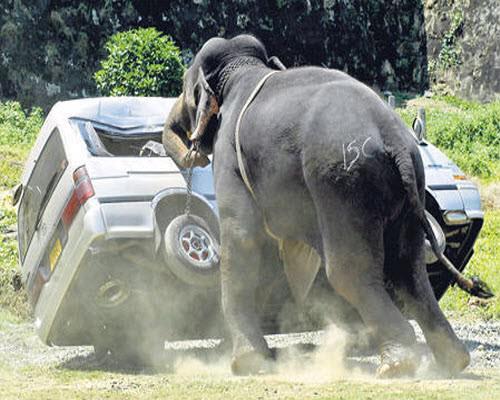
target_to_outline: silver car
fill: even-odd
[[[34,310],[36,331],[44,343],[62,345],[91,344],[106,350],[118,343],[121,348],[129,348],[131,341],[155,340],[160,343],[164,335],[183,338],[216,333],[218,314],[218,263],[217,242],[218,228],[211,168],[196,168],[193,172],[191,210],[193,217],[182,225],[170,222],[184,213],[186,202],[186,172],[180,170],[171,159],[161,156],[161,135],[164,121],[175,99],[157,98],[104,98],[58,102],[50,112],[27,161],[19,190],[18,225],[19,257],[23,280]],[[165,236],[177,236],[176,240],[165,241]],[[154,150],[160,145],[160,157]]]
[[[15,197],[18,201],[19,258],[24,283],[34,310],[36,330],[44,343],[58,345],[93,345],[98,353],[134,360],[152,360],[166,340],[224,336],[224,326],[219,302],[218,221],[211,166],[193,170],[190,217],[185,217],[188,173],[163,154],[161,139],[163,124],[175,99],[118,97],[75,100],[57,103],[50,112],[27,161],[21,183]],[[436,233],[449,258],[463,271],[472,254],[473,245],[484,220],[477,189],[450,160],[431,144],[421,139],[420,148],[426,170],[427,186],[427,210]],[[303,306],[307,316],[284,324],[281,311],[294,306],[275,247],[270,242],[268,258],[270,266],[263,273],[257,296],[263,329],[270,334],[285,329],[311,329],[321,326]],[[426,255],[431,282],[439,299],[453,280],[429,250]],[[312,295],[325,300],[332,292],[326,283],[324,271],[319,272]]]

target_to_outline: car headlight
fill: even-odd
[[[467,223],[468,222],[468,218],[464,210],[451,210],[445,212],[443,218],[447,225],[462,225]]]

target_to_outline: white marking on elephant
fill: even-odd
[[[363,157],[369,158],[374,157],[371,155],[366,153],[365,148],[365,147],[367,144],[372,138],[371,136],[364,140],[361,150],[363,152],[361,153],[365,156]]]
[[[360,156],[360,152],[358,146],[355,146],[356,139],[348,143],[347,148],[343,142],[344,169],[348,172],[359,158]],[[348,153],[355,152],[355,156],[349,164],[347,164],[347,158],[346,149]]]
[[[360,147],[355,145],[357,138],[348,143],[346,148],[345,142],[342,144],[343,152],[344,165],[344,169],[348,172],[360,158],[362,154],[366,158],[371,158],[371,155],[367,154],[365,147],[372,138],[370,135],[369,137],[365,139]],[[354,157],[348,164],[348,154],[353,152],[355,153]]]

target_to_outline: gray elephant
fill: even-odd
[[[378,345],[381,357],[378,376],[388,377],[411,373],[418,366],[413,349],[416,340],[414,330],[386,290],[383,282],[390,280],[399,299],[420,325],[438,364],[451,373],[462,371],[470,362],[469,352],[456,336],[433,295],[424,263],[424,234],[433,235],[424,213],[424,170],[414,137],[396,114],[369,88],[341,71],[314,67],[284,69],[276,59],[269,58],[262,43],[251,35],[241,35],[231,39],[214,38],[206,42],[185,74],[183,91],[167,120],[162,138],[168,154],[181,166],[205,165],[209,162],[204,154],[212,153],[216,194],[220,212],[221,242],[221,286],[223,310],[233,341],[232,369],[235,374],[256,373],[273,357],[260,329],[255,310],[255,294],[260,268],[266,268],[262,247],[271,240],[280,247],[290,285],[299,299],[305,296],[320,265],[324,265],[328,279],[334,290],[356,309]],[[192,142],[200,143],[200,151],[187,151]]]

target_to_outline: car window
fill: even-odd
[[[102,143],[109,152],[116,156],[141,156],[141,151],[148,141],[152,140],[161,143],[161,138],[162,132],[160,131],[156,132],[138,133],[140,134],[129,135],[125,134],[121,135],[114,132],[103,130],[105,129],[95,129]]]
[[[118,129],[108,129],[101,125],[84,120],[72,119],[72,123],[79,133],[84,141],[90,154],[99,157],[105,157],[116,156],[123,157],[132,156],[136,157],[144,154],[144,149],[148,142],[152,141],[161,144],[162,131],[162,127],[151,130],[151,127],[144,127],[144,131],[139,127],[135,127],[133,131],[121,131]],[[148,152],[148,156],[162,156],[162,153],[154,152]]]
[[[19,209],[18,217],[19,251],[21,256],[21,260],[23,260],[35,231],[53,192],[65,170],[68,164],[59,132],[57,128],[52,131],[39,156],[35,162],[35,166],[24,190]]]

